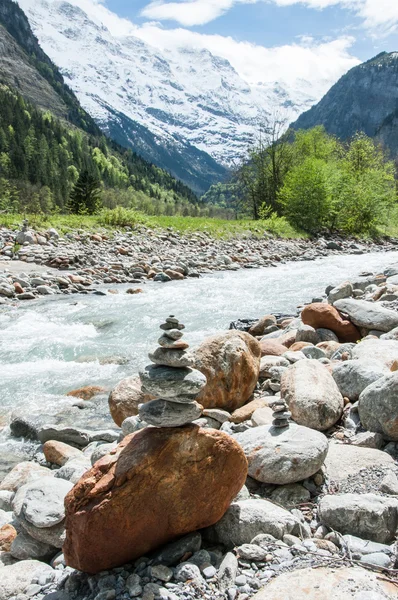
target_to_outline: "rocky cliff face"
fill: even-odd
[[[296,130],[302,128],[307,129],[317,125],[324,125],[328,132],[336,135],[342,139],[347,139],[359,131],[364,131],[367,135],[377,138],[382,142],[396,155],[398,151],[398,52],[380,54],[374,58],[352,69],[338,81],[322,99],[319,103],[300,116],[293,126]]]
[[[167,169],[198,191],[203,191],[227,174],[227,170],[246,150],[248,145],[258,133],[259,124],[278,108],[286,112],[292,119],[319,99],[319,93],[307,81],[297,81],[289,86],[282,82],[252,85],[243,80],[228,61],[207,51],[185,47],[173,50],[158,50],[134,36],[115,37],[105,26],[87,15],[74,0],[61,2],[53,0],[19,0],[44,50],[60,68],[69,86],[74,90],[85,109],[91,114],[102,129],[117,137],[119,142],[143,154],[146,158]]]

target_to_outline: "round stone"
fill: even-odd
[[[189,348],[189,344],[183,341],[170,339],[170,338],[165,335],[162,335],[158,340],[159,345],[164,348],[174,349],[179,350],[183,350]]]
[[[189,353],[184,350],[177,350],[166,348],[157,348],[154,353],[149,353],[149,358],[154,364],[177,368],[192,367],[195,361],[193,356]]]
[[[187,368],[176,369],[171,367],[156,365],[148,365],[140,374],[142,385],[146,392],[160,398],[174,398],[175,396],[196,395],[206,386],[206,377],[199,371],[195,369]]]
[[[151,425],[159,427],[176,427],[185,425],[199,418],[202,413],[203,407],[194,401],[189,403],[180,403],[159,399],[147,403],[141,406],[139,414],[141,419]]]
[[[183,335],[183,334],[180,330],[176,329],[172,329],[170,330],[166,330],[165,334],[163,335],[166,336],[166,337],[176,341],[180,339]]]
[[[242,447],[248,460],[249,466],[249,475],[258,481],[265,483],[281,485],[301,481],[315,474],[322,466],[328,450],[328,440],[322,433],[290,422],[289,427],[281,428],[267,425],[249,429],[242,433],[236,434],[235,438]]]

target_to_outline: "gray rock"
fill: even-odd
[[[368,448],[373,449],[377,449],[381,450],[385,444],[383,436],[380,434],[372,432],[365,431],[356,434],[355,437],[350,439],[352,445],[358,447]]]
[[[0,528],[7,524],[11,523],[13,519],[13,515],[12,511],[10,511],[0,510]]]
[[[326,495],[319,503],[319,517],[323,524],[343,534],[349,534],[382,543],[389,543],[394,540],[398,525],[398,499],[384,497],[373,494],[341,494],[337,495]]]
[[[168,566],[176,565],[180,561],[182,557],[188,553],[194,554],[200,550],[202,542],[201,533],[195,532],[165,546],[157,553],[152,558],[154,564],[162,564]]]
[[[398,345],[395,340],[367,339],[355,345],[352,351],[352,359],[360,359],[381,362],[389,368],[392,366],[395,361],[398,361]]]
[[[204,417],[209,417],[217,421],[221,424],[228,421],[231,417],[230,413],[224,410],[218,409],[207,409],[203,410],[203,412]]]
[[[153,353],[149,353],[149,359],[157,365],[161,365],[176,368],[193,367],[195,362],[193,355],[189,353],[184,350],[178,350],[158,347]]]
[[[34,560],[27,560],[18,562],[12,565],[6,566],[1,568],[0,585],[0,598],[3,600],[8,600],[19,594],[23,594],[28,585],[43,574],[50,576],[55,575],[55,571],[51,567],[44,563]]]
[[[330,442],[327,456],[325,460],[325,465],[329,478],[333,481],[338,483],[360,473],[363,469],[380,468],[390,468],[394,466],[394,460],[385,452],[375,449],[360,447],[348,444],[339,444],[334,442]]]
[[[225,555],[225,556],[221,563],[218,573],[218,583],[220,591],[224,592],[234,585],[238,570],[238,561],[235,555],[231,551]]]
[[[92,465],[93,465],[104,456],[106,455],[118,445],[115,441],[114,443],[110,444],[100,444],[92,453],[90,459]],[[128,420],[130,419],[125,419]],[[128,432],[131,433],[133,432]]]
[[[301,481],[315,474],[323,464],[328,450],[328,440],[323,434],[317,431],[291,423],[287,428],[276,428],[272,426],[262,426],[253,428],[234,436],[243,449],[248,460],[249,466],[249,475],[260,482],[281,485]]]
[[[355,325],[368,329],[376,329],[384,332],[388,332],[398,326],[398,313],[384,307],[377,303],[368,302],[364,300],[344,299],[335,301],[334,305],[336,309],[348,315],[350,319]]]
[[[271,493],[271,500],[277,504],[282,506],[285,508],[290,509],[300,504],[301,503],[310,501],[311,497],[310,492],[302,485],[295,483],[291,484],[279,486]]]
[[[334,304],[338,300],[348,298],[352,296],[353,292],[353,286],[350,281],[346,281],[337,286],[330,291],[328,295],[328,300],[329,304]]]
[[[235,502],[229,506],[227,511],[220,521],[213,526],[209,528],[206,532],[211,541],[223,544],[229,548],[239,545],[250,543],[259,533],[271,534],[277,539],[282,539],[286,533],[294,533],[299,525],[298,520],[289,512],[283,509],[266,500],[258,499],[252,499]]]
[[[202,406],[196,402],[192,402],[188,404],[159,399],[148,402],[140,406],[139,413],[140,418],[148,424],[160,427],[175,427],[184,425],[189,423],[200,417],[202,413]]]
[[[374,383],[366,388],[360,395],[358,409],[361,422],[365,428],[371,431],[382,434],[388,439],[394,441],[398,441],[398,416],[397,409],[398,387],[398,372],[394,372],[379,379]]]
[[[301,351],[307,359],[320,360],[318,359],[326,358],[326,354],[322,349],[318,348],[315,346],[307,346],[309,347],[304,347]]]
[[[349,358],[352,358],[352,354],[353,350],[356,346],[356,344],[352,343],[345,343],[340,345],[340,346],[330,357],[331,361],[337,360],[341,360],[343,354],[347,354]]]
[[[0,490],[0,510],[7,511],[5,512],[13,510],[12,509],[12,501],[14,494],[14,492],[6,490],[2,490],[1,492]]]
[[[201,583],[204,581],[199,568],[195,565],[188,562],[184,562],[177,566],[174,577],[178,581],[184,582],[190,580],[196,583]]]
[[[377,553],[381,552],[388,555],[392,555],[392,550],[390,546],[385,544],[381,544],[373,541],[364,539],[351,535],[344,535],[343,538],[344,542],[352,553],[364,555]]]
[[[368,554],[364,556],[360,559],[360,563],[367,565],[372,565],[377,567],[386,568],[391,567],[391,557],[385,554],[381,553],[375,553],[373,554]]]
[[[307,342],[316,345],[320,341],[317,334],[315,329],[308,325],[300,324],[297,330],[296,337],[296,342]]]
[[[56,554],[57,550],[53,546],[37,541],[28,534],[22,531],[17,536],[12,543],[10,553],[13,557],[19,560],[27,560],[31,559],[44,560],[50,558]]]
[[[263,561],[267,557],[268,551],[260,546],[255,544],[243,544],[237,548],[238,557],[244,560],[257,561]]]
[[[76,458],[72,458],[64,465],[59,469],[55,471],[54,477],[57,479],[59,478],[70,482],[75,485],[79,480],[92,466],[90,460],[86,459]]]
[[[343,411],[343,398],[333,378],[324,366],[317,361],[307,359],[298,362],[291,366],[284,374],[281,383],[281,397],[287,402],[293,418],[296,423],[321,431],[330,428],[340,419]]]
[[[387,374],[388,370],[384,364],[380,362],[367,360],[349,360],[335,366],[332,374],[342,395],[354,401],[357,400],[364,389],[382,377]]]
[[[393,340],[398,341],[398,326],[387,333],[383,333],[380,337],[380,339],[385,340]]]
[[[339,342],[338,336],[332,331],[328,329],[322,328],[320,328],[316,330],[320,342],[331,341]]]
[[[27,484],[18,490],[13,501],[13,509],[18,517],[21,512],[25,519],[34,526],[40,528],[47,528],[58,524],[64,519],[65,515],[64,500],[67,493],[72,489],[73,485],[65,480],[46,477]]]
[[[154,365],[149,365],[140,374],[142,385],[146,392],[160,398],[173,398],[176,396],[187,396],[199,394],[206,384],[206,377],[198,370],[189,368],[179,369]]]
[[[128,590],[130,597],[134,598],[135,597],[140,596],[143,590],[141,583],[141,577],[137,574],[131,574],[126,581],[126,589]]]
[[[393,495],[398,495],[398,479],[395,473],[390,470],[385,476],[382,481],[380,487],[380,491],[386,494]]]

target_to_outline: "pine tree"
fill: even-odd
[[[101,204],[100,196],[102,190],[100,181],[86,170],[83,170],[70,195],[70,199],[68,205],[69,211],[75,214],[87,214],[91,215],[96,213],[99,209]]]

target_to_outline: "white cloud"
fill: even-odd
[[[234,5],[238,3],[253,4],[259,0],[190,0],[182,2],[165,2],[162,0],[154,0],[142,10],[141,15],[149,19],[164,20],[173,20],[185,26],[203,25],[217,18],[229,10]]]
[[[386,35],[397,30],[398,26],[398,0],[185,0],[179,1],[153,0],[142,10],[141,15],[147,18],[161,21],[166,20],[173,20],[185,26],[203,25],[221,16],[237,4],[253,4],[259,2],[273,3],[283,7],[300,4],[313,9],[322,9],[333,6],[338,6],[349,10],[362,19],[363,25],[366,29],[371,30],[372,35]]]

